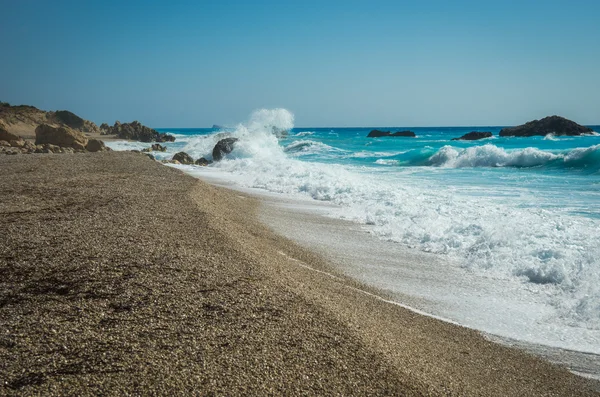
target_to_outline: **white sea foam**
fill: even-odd
[[[376,164],[385,165],[397,165],[400,163],[399,160],[387,159],[379,159],[375,161]]]
[[[354,152],[347,155],[347,157],[352,158],[374,158],[391,157],[407,153],[410,151],[408,150],[404,150],[406,151],[384,152],[364,151]]]
[[[313,135],[316,133],[313,131],[302,131],[297,133],[293,136],[298,137],[303,137]]]

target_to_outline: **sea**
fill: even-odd
[[[394,253],[379,268],[376,255],[349,273],[364,282],[400,295],[413,295],[433,303],[419,308],[432,315],[501,337],[593,355],[592,361],[600,355],[600,133],[576,137],[548,136],[499,138],[500,126],[431,127],[383,126],[348,128],[295,127],[293,113],[284,109],[260,109],[238,125],[214,128],[161,128],[157,130],[175,135],[176,142],[166,144],[167,152],[152,152],[158,160],[168,159],[181,150],[195,158],[212,159],[212,149],[220,139],[230,136],[239,138],[232,152],[223,160],[207,166],[175,166],[197,177],[218,179],[233,187],[319,205],[319,216],[350,222],[376,243],[383,262],[386,249]],[[375,128],[387,131],[412,130],[416,138],[395,137],[367,138],[368,133]],[[107,145],[116,150],[139,150],[150,145],[138,142],[115,141]],[[475,141],[451,140],[472,131],[490,131],[494,137]],[[410,277],[402,269],[406,264],[404,258],[412,257]],[[277,131],[287,131],[287,135],[278,137]],[[599,133],[600,126],[590,126]]]

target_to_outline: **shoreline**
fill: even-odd
[[[247,195],[260,201],[259,220],[274,232],[325,258],[328,264],[327,268],[319,270],[332,277],[344,277],[360,285],[366,294],[372,293],[389,303],[431,318],[471,329],[482,334],[486,338],[497,343],[532,353],[554,363],[567,367],[575,374],[600,382],[600,355],[591,352],[529,341],[480,329],[445,315],[449,301],[436,301],[423,295],[415,288],[431,288],[431,283],[422,283],[426,279],[434,279],[433,284],[447,282],[449,276],[456,284],[471,275],[459,271],[458,276],[451,273],[443,273],[440,281],[434,281],[440,268],[445,266],[436,255],[403,249],[397,243],[384,241],[375,236],[363,225],[352,221],[326,216],[328,208],[338,208],[334,204],[299,198],[286,198],[274,193],[230,185],[209,173],[191,172],[193,176],[214,185]],[[402,291],[392,282],[386,282],[371,273],[381,273],[392,279],[407,278],[401,285],[407,290]],[[394,273],[388,269],[395,266],[399,260],[404,271]],[[470,280],[468,284],[482,282],[478,280]],[[365,272],[364,268],[371,269]]]
[[[7,332],[0,345],[0,357],[5,364],[0,372],[6,394],[127,392],[131,393],[214,392],[235,395],[249,394],[510,395],[597,395],[597,384],[524,352],[491,342],[475,331],[422,316],[367,295],[361,285],[345,277],[335,279],[296,264],[301,263],[319,271],[332,268],[324,257],[274,233],[259,220],[259,200],[211,185],[137,154],[111,152],[94,154],[5,156],[0,162],[7,175],[1,183],[6,200],[0,205],[2,227],[9,233],[1,249],[0,265],[6,275],[0,311]]]

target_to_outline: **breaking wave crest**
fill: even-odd
[[[542,150],[533,147],[509,151],[491,144],[481,146],[476,146],[463,149],[457,149],[451,146],[445,146],[429,157],[426,163],[431,166],[454,168],[471,167],[537,167],[541,166],[571,168],[587,168],[591,170],[600,170],[600,145],[584,148],[573,149],[569,151],[556,153]]]

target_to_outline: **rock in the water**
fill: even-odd
[[[370,131],[370,133],[366,136],[369,137],[381,137],[388,136],[392,133],[389,131],[383,131],[375,129],[375,130]]]
[[[178,152],[173,156],[172,160],[177,161],[182,164],[194,164],[194,160],[191,156],[184,152]]]
[[[416,137],[415,133],[411,131],[400,131],[393,133],[389,131],[383,131],[375,129],[370,132],[367,136],[368,137]]]
[[[90,152],[106,151],[106,147],[103,141],[102,141],[98,139],[89,139],[87,146],[86,144],[86,149]]]
[[[71,129],[67,127],[55,127],[45,124],[41,124],[35,129],[36,138],[35,145],[44,144],[50,144],[65,147],[71,147],[77,150],[85,150],[86,146],[88,142],[88,138],[82,133]]]
[[[493,136],[491,132],[479,132],[473,131],[464,135],[459,138],[454,138],[451,140],[477,140],[481,139],[490,138]]]
[[[219,141],[218,142],[213,149],[212,154],[214,161],[220,161],[224,156],[224,155],[228,154],[233,150],[235,142],[237,142],[239,138],[226,138]]]
[[[407,130],[405,131],[399,131],[391,134],[388,136],[395,137],[416,137],[416,135],[413,131],[409,131]]]
[[[195,165],[206,166],[212,163],[212,161],[205,159],[207,158],[202,157],[195,161]]]
[[[166,146],[163,146],[157,143],[151,146],[152,151],[158,151],[165,152],[167,148]]]
[[[499,135],[502,137],[511,136],[520,137],[543,136],[550,134],[553,134],[557,136],[575,136],[593,133],[593,130],[587,127],[578,124],[572,121],[559,116],[550,116],[539,120],[534,120],[519,126],[505,128],[501,130]]]

